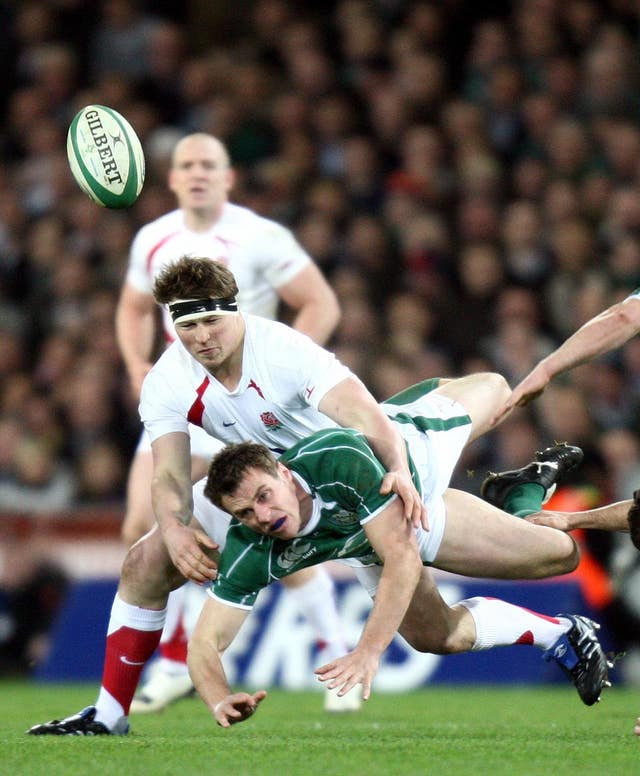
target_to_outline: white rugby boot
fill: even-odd
[[[170,674],[162,666],[157,666],[131,703],[130,713],[134,714],[151,713],[160,711],[176,701],[189,696],[194,693],[194,686],[188,673]]]
[[[360,710],[362,705],[362,694],[361,687],[357,686],[352,689],[344,696],[339,696],[335,690],[325,689],[324,708],[325,712],[336,713],[355,712]]]

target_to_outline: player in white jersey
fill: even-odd
[[[212,136],[198,133],[183,138],[174,148],[168,184],[176,196],[178,208],[141,228],[132,243],[129,266],[118,304],[116,324],[119,345],[135,393],[138,398],[142,381],[151,367],[158,309],[152,294],[154,280],[164,267],[183,255],[196,255],[223,263],[231,269],[239,284],[238,301],[241,310],[274,319],[281,301],[290,307],[294,315],[293,326],[323,345],[333,330],[340,315],[336,297],[314,263],[286,227],[227,200],[234,178],[225,146]],[[186,667],[186,640],[181,616],[184,606],[199,606],[200,590],[182,588],[174,592],[160,649],[162,657],[153,667],[149,678],[132,704],[132,712],[156,711],[193,690]],[[129,470],[126,507],[122,528],[123,539],[128,547],[150,529],[154,520],[150,497],[152,465],[151,445],[144,431]],[[212,454],[220,447],[218,442],[195,425],[190,428],[193,481],[204,475]],[[327,595],[323,604],[325,625],[318,633],[318,638],[331,652],[341,651],[344,645],[333,595]],[[311,589],[298,578],[286,587],[304,604],[304,591]],[[176,336],[166,309],[162,311],[165,342],[170,343]],[[323,568],[318,570],[327,591],[333,583]],[[333,696],[326,695],[328,707],[338,706]]]
[[[427,524],[426,512],[410,475],[405,442],[361,381],[309,338],[291,330],[283,324],[237,313],[235,295],[237,288],[232,274],[221,264],[203,259],[184,258],[167,268],[153,285],[157,302],[169,304],[180,341],[171,346],[145,380],[140,409],[154,442],[153,506],[158,526],[132,546],[126,555],[108,627],[102,685],[96,705],[78,720],[35,726],[32,734],[111,734],[128,732],[127,713],[144,664],[157,647],[165,620],[168,593],[188,579],[202,583],[215,577],[216,561],[208,556],[216,544],[201,528],[189,526],[193,513],[190,451],[187,418],[179,416],[185,410],[209,428],[221,429],[224,440],[235,440],[234,424],[240,423],[276,448],[293,436],[279,427],[285,419],[294,418],[301,432],[307,425],[326,423],[325,414],[333,423],[362,430],[387,468],[382,487],[385,492],[395,491],[402,499],[405,518],[414,524]],[[484,432],[499,402],[505,401],[506,381],[499,375],[481,375],[457,380],[450,393],[468,393],[473,414],[474,436]],[[218,417],[207,390],[212,386],[237,409],[236,415]],[[245,322],[250,319],[247,344],[253,374],[244,371]],[[263,330],[265,343],[286,342],[287,352],[261,347]],[[308,364],[311,372],[306,381],[296,365]],[[161,395],[158,399],[147,394],[154,381]],[[177,397],[174,388],[179,383],[189,394]],[[150,416],[151,408],[159,404],[159,418]],[[185,375],[193,381],[190,389],[183,384]],[[174,362],[175,370],[164,371],[166,363]],[[281,396],[271,396],[271,389],[284,391]],[[237,413],[246,409],[249,415],[240,419]],[[264,400],[264,410],[252,403]],[[166,433],[156,436],[164,423]]]
[[[308,347],[304,337],[287,326],[247,314],[239,314],[236,321],[242,324],[242,364],[234,385],[222,383],[201,363],[195,360],[179,341],[171,345],[159,359],[144,382],[140,404],[140,414],[152,442],[173,432],[188,433],[189,423],[199,425],[210,435],[229,443],[252,439],[261,439],[272,448],[282,451],[317,428],[336,426],[334,422],[317,407],[329,391],[353,374],[333,354],[319,347]],[[268,360],[263,357],[264,351],[270,354]]]

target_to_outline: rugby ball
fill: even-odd
[[[67,135],[67,154],[72,175],[82,190],[96,203],[107,208],[126,208],[134,203],[142,190],[145,172],[145,162],[142,147],[134,129],[122,115],[113,109],[102,105],[88,105],[78,112],[72,120]]]

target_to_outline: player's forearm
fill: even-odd
[[[333,293],[324,297],[307,302],[297,312],[292,322],[293,328],[308,336],[318,344],[323,346],[329,340],[335,329],[340,318],[340,308]]]
[[[357,648],[379,656],[388,647],[401,624],[409,607],[420,578],[422,566],[414,543],[407,541],[404,548],[400,546],[392,553],[386,553],[383,570],[375,596],[373,607],[363,629]]]
[[[153,314],[146,314],[142,316],[133,315],[129,313],[124,313],[116,316],[116,331],[118,346],[125,365],[129,371],[134,371],[142,363],[148,363],[152,361],[155,338],[155,322]]]
[[[248,611],[227,606],[209,596],[202,607],[195,629],[189,641],[187,662],[191,677],[199,694],[214,715],[216,706],[231,694],[221,657],[233,640],[248,615]]]
[[[562,513],[568,524],[568,530],[581,529],[594,529],[610,531],[629,531],[627,516],[633,500],[626,500],[594,509],[577,512],[570,512]]]
[[[382,417],[374,419],[362,429],[376,455],[388,471],[395,472],[405,472],[410,478],[410,472],[405,441],[396,427],[386,416],[382,415]]]
[[[319,410],[344,428],[353,428],[364,434],[380,460],[389,471],[400,471],[409,473],[406,445],[396,427],[385,414],[361,380],[352,375],[330,390],[319,403]]]
[[[196,690],[203,701],[213,714],[217,705],[232,692],[227,681],[221,657],[214,644],[209,641],[197,638],[195,633],[189,643],[187,661],[190,675]]]
[[[155,516],[162,532],[175,525],[186,525],[191,519],[193,512],[192,489],[189,477],[178,477],[169,472],[155,473],[152,479],[151,488],[152,502]]]
[[[585,324],[570,337],[555,351],[542,361],[551,378],[596,357],[618,348],[630,339],[633,335],[637,333],[640,327],[634,316],[630,314],[629,304],[640,304],[640,302],[633,301],[625,304],[620,304],[602,313]]]
[[[130,372],[136,370],[141,363],[147,363],[152,360],[156,331],[155,309],[142,310],[129,304],[121,302],[117,307],[115,319],[115,329],[118,346],[125,365]]]

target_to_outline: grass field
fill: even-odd
[[[202,703],[195,698],[182,701],[161,714],[132,717],[132,732],[127,738],[60,738],[27,736],[24,731],[33,723],[73,713],[94,700],[96,685],[59,685],[0,682],[0,775],[7,776],[213,776],[219,774],[245,776],[410,776],[421,774],[433,776],[592,776],[637,776],[640,772],[640,743],[632,733],[633,723],[640,710],[640,692],[613,687],[598,706],[588,708],[582,705],[571,687],[501,689],[494,687],[435,687],[403,695],[375,694],[359,714],[329,715],[322,711],[322,694],[271,692],[251,721],[225,731],[216,726]]]

